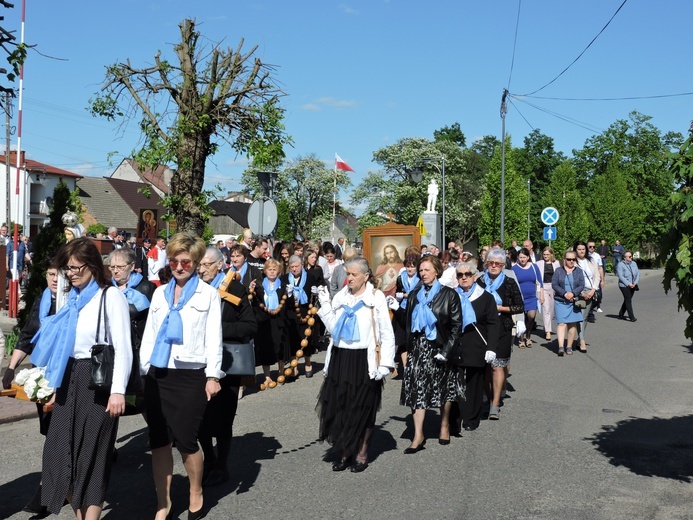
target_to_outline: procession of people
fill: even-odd
[[[411,412],[412,436],[403,454],[416,455],[425,449],[424,422],[427,409],[438,408],[439,444],[446,447],[460,431],[476,431],[484,420],[500,420],[514,347],[531,348],[536,322],[542,322],[546,340],[551,340],[553,318],[556,322],[558,356],[586,350],[588,313],[596,310],[603,286],[602,261],[585,242],[576,242],[557,263],[552,248],[545,249],[539,262],[531,242],[509,252],[495,241],[478,259],[454,246],[435,254],[413,245],[385,244],[374,266],[354,248],[310,241],[269,243],[267,239],[252,236],[208,246],[196,235],[180,232],[167,243],[162,239],[145,255],[133,248],[117,248],[104,260],[90,239],[74,235],[53,257],[47,275],[48,288],[36,305],[2,383],[9,388],[24,357],[30,355],[54,389],[52,419],[41,418],[41,432],[46,435],[41,486],[32,502],[38,514],[58,513],[67,499],[79,519],[99,519],[106,497],[119,418],[129,405],[148,425],[154,483],[152,517],[162,520],[172,517],[173,446],[180,454],[189,480],[188,519],[196,520],[207,515],[203,489],[224,484],[230,477],[229,457],[238,402],[246,385],[277,395],[283,385],[314,376],[313,355],[325,349],[322,383],[315,402],[317,437],[329,445],[326,457],[333,471],[365,472],[386,378],[401,378],[400,403]],[[616,273],[624,300],[619,317],[634,322],[633,299],[640,274],[630,252],[625,250]],[[92,345],[112,345],[108,385],[94,386]]]

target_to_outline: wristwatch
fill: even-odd
[[[219,378],[215,377],[207,377],[207,382],[212,381],[219,383]]]

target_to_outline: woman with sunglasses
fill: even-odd
[[[496,356],[486,368],[486,384],[490,397],[489,420],[496,420],[500,418],[501,395],[506,382],[511,357],[513,336],[512,331],[514,324],[513,315],[524,313],[524,305],[520,288],[515,280],[504,272],[506,264],[506,252],[501,249],[491,249],[488,253],[486,263],[486,269],[477,280],[478,284],[493,297],[500,317],[501,324],[499,337],[496,346]]]
[[[199,237],[182,231],[173,237],[167,247],[168,263],[172,270],[172,278],[169,283],[158,288],[153,296],[141,346],[141,370],[145,375],[145,403],[152,454],[152,467],[157,497],[157,520],[169,518],[171,514],[170,490],[173,472],[172,446],[174,441],[183,461],[189,480],[189,497],[188,520],[197,520],[205,515],[202,490],[203,458],[198,446],[198,434],[208,401],[220,391],[220,379],[226,374],[221,370],[222,352],[222,332],[220,299],[217,290],[200,280],[197,274],[198,267],[206,252],[205,244]]]
[[[480,422],[482,410],[486,365],[493,362],[497,355],[496,350],[501,328],[501,324],[494,297],[475,282],[478,271],[475,261],[460,264],[456,271],[458,286],[456,290],[460,297],[463,321],[461,334],[458,341],[457,354],[453,362],[464,371],[465,383],[465,397],[459,404],[462,426],[466,432],[478,429]]]
[[[585,306],[582,310],[583,319],[578,332],[579,336],[578,348],[581,352],[586,353],[586,332],[589,314],[593,312],[597,296],[597,291],[601,284],[601,278],[598,263],[588,251],[586,242],[582,241],[575,241],[573,248],[576,255],[576,264],[582,271],[585,284],[585,287],[581,295],[585,302]]]
[[[558,356],[562,356],[565,354],[572,355],[573,351],[572,347],[577,331],[577,324],[583,320],[581,310],[574,304],[585,287],[583,271],[576,265],[577,255],[575,251],[569,249],[564,255],[563,266],[557,268],[552,279],[552,287],[554,291],[554,310],[557,324]],[[564,342],[567,330],[567,344],[564,349]]]
[[[76,238],[59,250],[56,259],[72,285],[65,304],[56,314],[41,321],[41,327],[32,341],[36,344],[30,360],[37,366],[46,367],[46,379],[56,390],[54,401],[55,405],[43,450],[42,495],[41,503],[53,514],[59,514],[65,500],[69,501],[78,519],[91,520],[100,518],[110,475],[119,417],[125,410],[125,391],[132,365],[129,312],[125,296],[116,289],[105,290],[112,284],[106,277],[102,256],[89,238]],[[115,355],[110,391],[90,390],[91,374],[91,348],[96,343],[102,343],[106,337],[113,346]],[[108,317],[108,327],[103,317],[104,311]]]

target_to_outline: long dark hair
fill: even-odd
[[[70,258],[73,257],[79,261],[84,263],[98,285],[103,288],[109,285],[110,281],[106,274],[102,257],[97,248],[90,238],[83,237],[74,239],[70,241],[59,250],[56,256],[57,265],[62,269],[66,269]]]

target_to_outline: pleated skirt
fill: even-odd
[[[71,491],[73,509],[102,504],[105,500],[111,472],[112,454],[117,432],[118,418],[112,418],[105,410],[110,394],[88,390],[91,374],[91,359],[77,360],[70,358],[60,387],[57,392],[55,404],[43,451],[42,489],[41,502],[53,514],[59,513],[67,496]]]
[[[366,430],[374,427],[377,413],[381,406],[383,382],[370,379],[368,372],[367,349],[341,349],[333,346],[327,375],[320,390],[316,409],[319,419],[319,440],[328,442],[336,452],[355,455]]]

